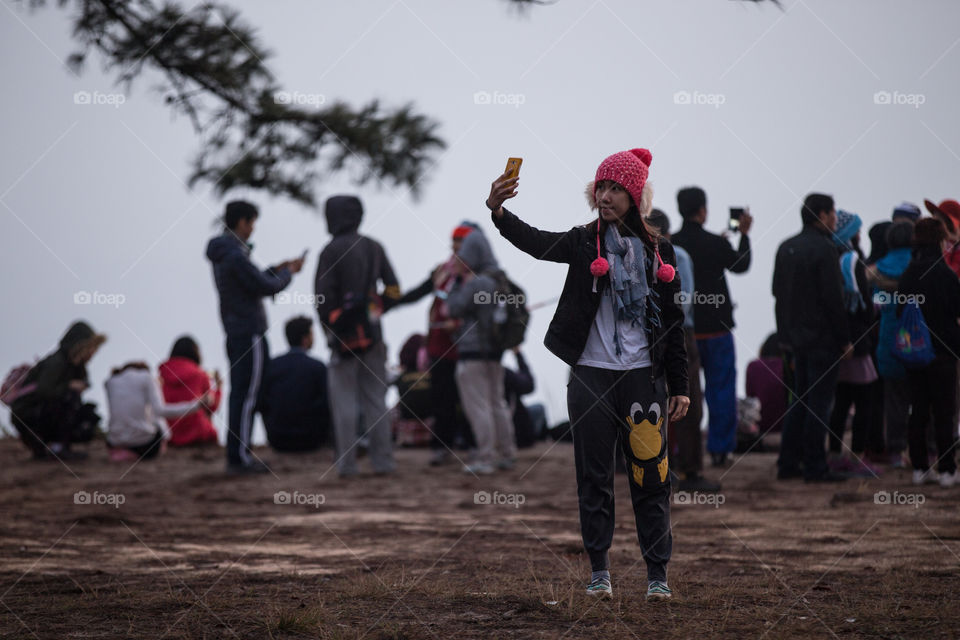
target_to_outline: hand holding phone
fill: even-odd
[[[506,168],[503,174],[492,183],[490,193],[486,201],[486,205],[494,214],[498,216],[502,215],[502,205],[504,201],[517,195],[518,174],[522,163],[522,158],[512,157],[508,159]]]

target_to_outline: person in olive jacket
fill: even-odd
[[[642,219],[652,209],[652,187],[646,183],[652,154],[644,148],[616,153],[603,161],[587,189],[588,202],[600,214],[596,220],[565,232],[546,232],[532,227],[501,206],[505,200],[516,196],[518,180],[505,173],[494,180],[486,204],[500,233],[516,247],[538,259],[570,265],[556,311],[545,336],[544,345],[572,368],[567,401],[573,433],[582,541],[591,561],[592,574],[586,593],[600,597],[612,597],[608,554],[614,531],[614,463],[618,442],[628,463],[630,490],[642,552],[647,568],[649,601],[670,598],[666,569],[672,551],[667,450],[667,419],[680,419],[689,405],[682,311],[678,301],[679,288],[673,248]]]

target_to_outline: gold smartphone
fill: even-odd
[[[505,172],[508,178],[509,179],[513,179],[518,177],[519,171],[523,161],[522,158],[514,157],[510,157],[507,162]]]

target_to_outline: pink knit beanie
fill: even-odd
[[[649,173],[649,167],[652,161],[652,153],[646,149],[635,148],[630,150],[616,153],[608,157],[601,163],[596,172],[594,190],[596,184],[603,180],[611,180],[623,186],[631,196],[635,205],[640,206],[642,192]]]

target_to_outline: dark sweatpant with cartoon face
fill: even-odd
[[[609,569],[608,551],[611,545],[615,526],[614,497],[615,456],[618,444],[626,459],[631,497],[642,554],[647,566],[648,581],[666,581],[666,566],[671,556],[672,540],[670,525],[670,486],[667,455],[667,393],[664,378],[654,380],[651,368],[616,371],[578,365],[572,369],[568,392],[568,408],[573,432],[582,539],[594,571]]]

